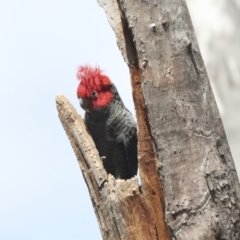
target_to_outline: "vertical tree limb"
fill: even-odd
[[[240,35],[239,29],[240,21],[240,0],[211,0],[207,1],[197,0],[193,1],[189,0],[187,2],[203,57],[204,61],[214,92],[226,132],[233,157],[236,160],[240,158],[240,113],[239,109],[240,97]],[[240,167],[240,161],[235,161],[236,166],[239,175]],[[204,13],[204,20],[202,17]]]
[[[158,158],[156,164],[158,168],[159,180],[163,183],[166,203],[166,220],[174,239],[240,239],[240,233],[239,200],[240,194],[239,182],[231,155],[222,123],[213,95],[199,49],[185,1],[181,0],[131,1],[119,0],[119,15],[115,19],[119,27],[119,16],[121,16],[122,27],[121,31],[110,21],[119,43],[119,34],[123,33],[125,48],[120,47],[124,57],[129,66],[136,69],[139,75],[138,82],[139,90],[133,92],[137,115],[140,140],[145,128],[142,128],[142,111],[146,116],[146,126],[150,127],[150,140],[155,144],[155,153]],[[146,166],[141,168],[141,155],[139,161],[141,178],[143,187],[151,177],[152,171],[146,173],[147,178],[143,178],[143,172]],[[109,18],[111,14],[111,9],[105,5],[106,0],[98,0]],[[141,111],[138,111],[140,91],[142,93],[145,105],[140,107]],[[135,71],[131,71],[133,80]],[[138,152],[141,154],[141,146]],[[134,90],[137,85],[133,85]]]

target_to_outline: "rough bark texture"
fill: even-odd
[[[57,105],[60,118],[72,145],[89,189],[90,194],[102,234],[103,239],[134,239],[138,240],[157,239],[199,240],[204,239],[224,239],[235,240],[240,239],[240,186],[223,127],[197,43],[185,1],[181,0],[130,1],[126,0],[98,0],[99,4],[103,7],[116,34],[119,47],[130,68],[133,90],[133,94],[138,123],[138,134],[139,168],[142,187],[139,187],[137,178],[126,180],[116,180],[111,176],[106,174],[92,140],[89,136],[80,117],[67,100],[62,96],[57,97]]]
[[[140,129],[138,132],[138,141],[139,163],[139,167],[142,186],[142,194],[146,200],[149,208],[154,216],[154,225],[155,223],[158,239],[169,239],[170,237],[169,232],[166,226],[164,212],[165,206],[164,195],[162,187],[161,181],[159,181],[156,169],[157,169],[157,163],[158,161],[155,149],[154,143],[151,136],[149,123],[148,123],[146,111],[141,86],[141,78],[139,73],[136,68],[132,65],[131,70],[134,100],[135,104],[136,112],[138,119],[138,128]]]
[[[174,239],[240,239],[240,230],[239,202],[240,192],[238,179],[221,120],[209,82],[199,49],[185,1],[181,0],[135,1],[119,0],[120,21],[118,16],[115,23],[111,15],[112,10],[109,1],[99,0],[100,5],[104,8],[117,37],[119,45],[126,62],[138,73],[138,84],[144,96],[145,107],[141,106],[141,111],[137,111],[140,142],[142,132],[149,126],[150,131],[146,135],[150,143],[154,142],[155,148],[149,146],[148,151],[155,151],[152,155],[153,163],[156,155],[158,159],[157,163],[159,179],[163,183],[166,203],[166,220]],[[154,189],[157,185],[155,180],[151,181],[154,167],[147,170],[141,159],[141,147],[139,143],[139,154],[140,174],[144,191],[148,192],[150,187]],[[134,95],[136,110],[140,104],[136,91]],[[142,114],[148,114],[143,128],[141,124]],[[118,38],[120,34],[124,34],[124,42]]]
[[[226,132],[231,151],[235,162],[238,173],[240,173],[240,161],[236,160],[240,158],[240,75],[240,33],[239,29],[240,23],[240,0],[187,0],[187,4],[191,15],[194,27],[204,61],[214,92]]]

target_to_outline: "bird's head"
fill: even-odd
[[[112,90],[111,92],[112,83],[108,76],[104,75],[101,70],[97,67],[84,66],[80,66],[77,73],[77,77],[80,81],[80,82],[77,89],[77,96],[80,102],[80,106],[87,112],[94,111],[94,110],[106,107],[110,104],[113,99],[114,96]]]

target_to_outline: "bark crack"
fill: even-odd
[[[196,61],[195,60],[194,53],[193,55],[192,42],[191,44],[190,40],[188,40],[187,45],[187,51],[190,57],[191,61],[193,64],[195,70],[197,74],[198,76],[199,74],[199,72]]]
[[[225,138],[218,133],[216,132],[212,132],[208,134],[203,132],[204,131],[200,131],[192,130],[193,131],[195,135],[207,138],[210,138],[215,134],[222,138],[223,139],[227,139]]]
[[[175,231],[176,236],[182,229],[188,225],[192,219],[194,217],[201,213],[207,206],[209,202],[211,199],[211,195],[209,194],[206,198],[205,203],[204,201],[201,207],[200,205],[198,209],[196,209],[196,212],[192,213],[189,214],[192,216],[188,216],[190,217],[186,220],[184,220],[184,221]]]
[[[138,57],[137,50],[135,44],[133,40],[134,39],[132,30],[128,23],[126,15],[126,11],[122,9],[123,7],[121,3],[122,2],[121,0],[117,0],[121,17],[121,21],[123,32],[123,36],[125,41],[125,45],[126,49],[125,49],[129,67],[133,65],[138,69],[139,69],[138,61]]]

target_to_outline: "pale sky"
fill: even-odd
[[[5,240],[96,240],[101,239],[100,232],[87,189],[76,159],[67,137],[59,121],[55,105],[55,95],[64,94],[82,114],[76,96],[76,89],[78,82],[75,76],[78,65],[87,63],[93,65],[97,64],[106,71],[116,85],[127,107],[133,112],[133,106],[128,69],[118,49],[113,31],[108,23],[104,12],[98,5],[96,0],[31,0],[0,0],[0,7],[0,106],[1,110],[0,127],[0,141],[1,145],[0,158],[1,163],[0,172],[0,239]]]

